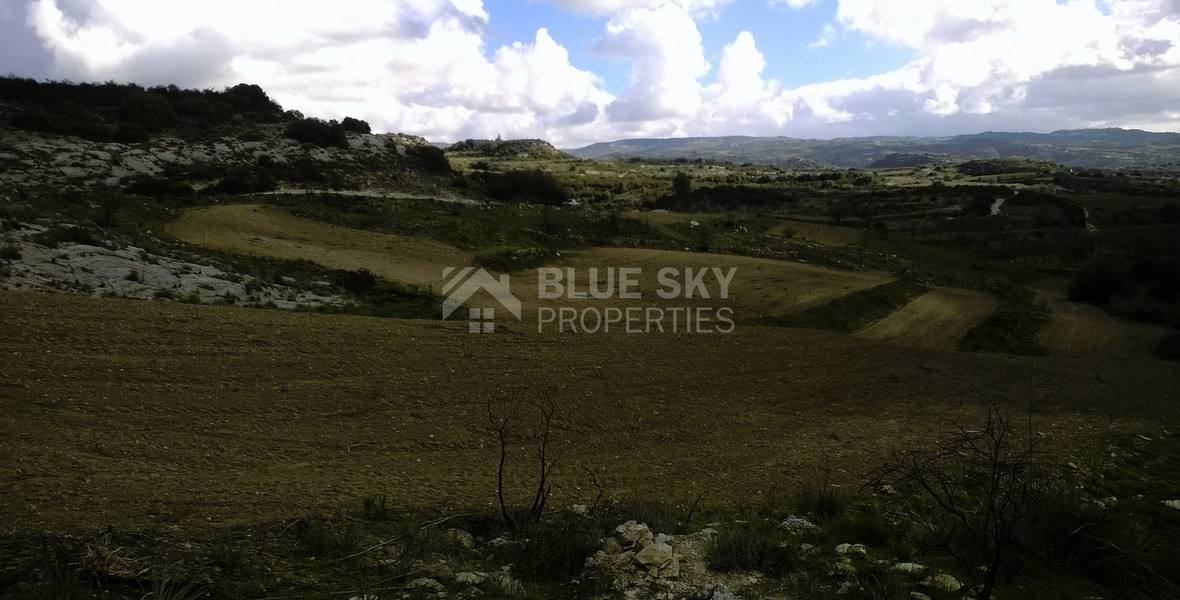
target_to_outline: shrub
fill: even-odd
[[[335,120],[327,121],[312,117],[301,119],[288,125],[284,132],[285,136],[301,142],[314,144],[318,146],[331,146],[344,148],[348,146],[345,128]]]
[[[9,242],[0,247],[0,259],[5,260],[17,260],[21,258],[21,254],[18,246],[14,242]]]
[[[445,153],[442,149],[428,145],[419,145],[408,148],[407,153],[418,161],[422,169],[430,173],[449,174],[453,173],[453,169]]]
[[[521,574],[534,580],[548,581],[577,576],[582,570],[587,559],[601,547],[600,530],[594,521],[577,515],[563,513],[549,516],[528,526],[524,532],[527,536],[522,548],[518,562]]]
[[[147,196],[159,196],[190,197],[194,195],[194,190],[188,183],[170,178],[160,177],[143,176],[134,179],[123,188],[124,193]]]
[[[277,184],[271,173],[267,170],[255,167],[234,167],[216,184],[205,189],[203,193],[212,194],[216,193],[229,194],[247,194],[271,191],[277,188]]]
[[[795,567],[794,555],[783,545],[787,541],[783,531],[773,524],[761,522],[757,523],[735,524],[722,530],[710,544],[706,554],[706,563],[710,569],[723,572],[738,570],[758,570],[769,575],[778,575],[792,571]]]
[[[833,485],[825,485],[805,488],[798,493],[796,500],[796,508],[799,512],[811,515],[821,520],[829,520],[841,514],[847,509],[849,502],[847,495],[838,487]]]
[[[1110,302],[1113,297],[1128,295],[1132,292],[1132,285],[1129,279],[1120,266],[1110,260],[1096,260],[1087,263],[1080,268],[1075,275],[1068,291],[1069,300],[1085,302],[1097,305],[1104,305]]]
[[[345,131],[363,134],[371,134],[371,127],[366,121],[350,117],[346,117],[342,120],[341,124]]]

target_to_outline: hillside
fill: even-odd
[[[469,139],[454,144],[446,148],[448,153],[465,156],[488,158],[515,159],[568,159],[574,157],[556,149],[549,143],[541,139],[493,140],[479,140]]]
[[[1180,169],[1180,134],[1118,129],[1063,130],[1045,134],[992,132],[948,137],[872,137],[823,140],[780,137],[722,137],[659,139],[636,139],[594,144],[568,152],[580,158],[591,159],[615,158],[619,159],[636,158],[658,160],[697,159],[773,165],[797,168],[801,162],[844,168],[887,167],[928,164],[950,159],[969,159],[1017,157],[1056,162],[1071,167],[1106,168],[1138,167]]]

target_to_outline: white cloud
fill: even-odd
[[[691,117],[700,109],[701,86],[698,80],[709,71],[710,65],[705,61],[701,38],[695,22],[683,8],[668,4],[655,9],[637,8],[625,10],[608,22],[603,36],[595,44],[595,48],[604,55],[632,62],[628,88],[619,99],[608,107],[608,114],[615,120],[627,122]]]
[[[794,9],[799,9],[811,5],[816,4],[819,0],[770,0],[770,4],[784,4]]]
[[[442,141],[472,137],[545,137],[563,147],[621,137],[732,134],[813,136],[958,133],[988,129],[1044,130],[1067,127],[1123,125],[1180,129],[1180,4],[1174,0],[836,0],[835,17],[809,46],[818,49],[840,38],[842,51],[860,42],[870,54],[882,45],[907,48],[916,58],[900,68],[866,77],[827,81],[791,89],[765,75],[768,66],[792,60],[814,60],[821,51],[798,56],[764,56],[753,34],[744,31],[720,51],[713,84],[701,84],[712,69],[697,22],[724,16],[732,0],[547,0],[579,14],[606,17],[602,35],[591,43],[595,51],[630,65],[626,88],[614,97],[596,75],[575,65],[566,49],[543,28],[529,41],[487,48],[489,15],[480,0],[353,0],[347,10],[288,0],[209,0],[184,3],[153,0],[27,0],[29,27],[54,59],[51,77],[81,80],[129,80],[147,84],[217,87],[245,81],[259,84],[286,107],[325,117],[357,116],[368,119],[377,129],[403,131]],[[794,8],[810,7],[816,0],[768,0]]]
[[[837,34],[836,28],[830,23],[825,23],[822,27],[819,35],[816,40],[815,40],[808,45],[809,49],[826,47],[829,46]]]
[[[284,106],[327,118],[364,117],[380,130],[406,131],[442,140],[481,136],[570,138],[593,127],[612,98],[594,74],[571,66],[568,52],[542,28],[531,43],[515,43],[488,54],[483,38],[489,18],[480,0],[356,0],[345,10],[333,10],[317,2],[213,0],[183,4],[150,0],[93,0],[86,10],[76,10],[77,3],[38,0],[30,6],[28,22],[55,56],[55,76],[84,80],[127,79],[148,85],[175,83],[182,86],[217,87],[244,81],[259,84]]]
[[[659,9],[665,6],[672,6],[680,9],[690,14],[701,16],[708,15],[716,15],[718,10],[736,0],[548,0],[569,10],[582,13],[601,15],[614,15],[630,9]]]

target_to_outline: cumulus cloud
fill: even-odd
[[[632,62],[628,88],[620,98],[608,107],[608,114],[615,120],[629,122],[691,117],[699,110],[701,87],[699,80],[709,71],[710,65],[705,61],[701,38],[695,22],[683,8],[669,4],[655,9],[635,8],[625,10],[607,23],[604,36],[596,42],[595,48],[605,55]]]
[[[547,0],[579,15],[602,19],[601,35],[584,43],[599,55],[625,63],[630,70],[624,87],[611,91],[599,77],[580,66],[546,28],[529,40],[488,48],[490,16],[480,0],[353,0],[346,11],[314,2],[217,0],[184,3],[141,0],[12,0],[0,7],[0,34],[22,46],[5,54],[52,77],[208,87],[257,82],[284,106],[324,117],[363,117],[380,130],[404,131],[443,141],[473,137],[544,137],[564,147],[621,137],[731,134],[812,136],[957,133],[990,129],[1046,130],[1067,127],[1122,125],[1175,130],[1180,123],[1180,1],[1161,0],[834,0],[834,16],[800,56],[766,56],[752,33],[742,32],[723,48],[704,48],[698,22],[723,16],[733,0]],[[814,59],[835,43],[861,45],[866,53],[884,45],[909,49],[915,59],[901,67],[867,77],[833,80],[792,88],[764,75],[771,64]],[[818,0],[766,0],[795,9],[811,8]]]
[[[516,43],[490,51],[484,43],[489,17],[480,0],[354,0],[346,10],[334,10],[319,3],[276,0],[207,0],[197,3],[167,3],[150,0],[37,0],[28,6],[25,21],[54,58],[54,76],[82,80],[127,80],[149,85],[173,83],[192,87],[218,87],[245,81],[259,84],[284,106],[327,117],[355,116],[368,119],[377,129],[413,132],[436,140],[495,135],[553,137],[591,129],[613,98],[594,74],[571,66],[568,52],[542,28],[530,43]]]

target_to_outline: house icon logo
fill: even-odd
[[[442,304],[442,319],[446,319],[457,310],[475,294],[482,290],[489,294],[515,317],[521,320],[521,302],[510,292],[510,277],[506,274],[501,274],[497,280],[482,268],[465,267],[457,270],[453,267],[447,267],[441,272],[444,281],[443,292],[446,296]],[[494,333],[494,308],[469,308],[469,332],[474,333]]]

